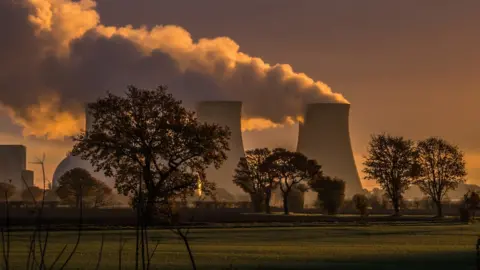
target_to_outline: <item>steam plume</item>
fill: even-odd
[[[71,135],[79,131],[83,117],[79,104],[96,99],[107,91],[124,91],[126,85],[133,84],[142,87],[154,87],[160,84],[167,84],[175,96],[185,101],[188,105],[201,100],[240,100],[244,102],[244,114],[243,129],[248,130],[276,127],[298,121],[305,103],[316,102],[348,103],[343,96],[332,92],[326,84],[313,80],[303,73],[295,73],[290,65],[269,65],[259,58],[252,57],[239,51],[239,45],[228,37],[194,40],[186,30],[178,26],[157,26],[150,29],[144,27],[136,29],[131,26],[117,28],[100,24],[100,17],[95,8],[95,2],[91,0],[72,1],[68,0],[32,0],[14,1],[9,0],[0,2],[0,34],[4,37],[0,43],[0,63],[0,104],[7,108],[15,122],[24,126],[26,134],[47,135],[53,138]]]

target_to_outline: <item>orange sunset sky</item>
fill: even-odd
[[[469,183],[480,184],[480,34],[480,1],[472,0],[452,1],[448,0],[400,1],[366,0],[342,0],[328,1],[306,0],[225,1],[215,0],[194,1],[184,0],[169,1],[143,0],[85,0],[85,8],[98,13],[98,20],[102,25],[119,27],[131,24],[134,29],[144,25],[148,28],[157,25],[177,25],[190,32],[194,41],[200,38],[229,37],[240,46],[240,52],[259,58],[270,64],[290,64],[295,72],[304,73],[314,80],[324,82],[336,93],[340,93],[352,104],[350,123],[351,139],[359,171],[371,133],[387,132],[396,135],[402,135],[415,140],[433,136],[440,136],[461,147],[466,155]],[[19,77],[5,71],[0,77],[0,103],[4,109],[0,111],[0,144],[23,144],[27,146],[29,161],[46,153],[47,176],[50,180],[56,166],[70,149],[72,144],[58,139],[50,140],[38,136],[27,136],[22,123],[11,119],[8,112],[9,108],[25,108],[42,98],[37,90],[26,107],[10,97],[2,85],[12,86]],[[244,147],[284,147],[295,149],[298,126],[294,124],[257,131],[244,131]],[[50,130],[59,129],[76,130],[83,120],[77,118],[68,125],[49,126]],[[15,33],[3,20],[11,18],[0,10],[0,32]],[[0,49],[6,55],[20,55],[15,46],[0,43]],[[75,89],[67,93],[50,89],[57,97],[75,100]],[[29,169],[35,170],[37,182],[40,178],[39,168],[29,164]],[[363,181],[364,187],[371,189],[376,184],[371,181]],[[43,120],[29,117],[38,129]],[[107,89],[99,88],[96,95],[101,97]],[[18,93],[27,95],[27,90],[19,86]],[[274,95],[283,95],[280,91],[271,90]],[[46,67],[42,70],[48,74],[50,69]],[[266,97],[264,103],[273,102]],[[103,76],[100,72],[91,76]],[[78,105],[86,101],[78,99]]]

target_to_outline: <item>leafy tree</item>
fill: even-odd
[[[245,156],[241,158],[235,171],[233,182],[243,190],[250,195],[256,212],[261,212],[264,204],[265,206],[265,211],[270,214],[270,203],[272,195],[272,191],[276,188],[277,184],[274,177],[270,173],[270,171],[263,171],[260,169],[262,165],[273,152],[267,148],[258,148],[256,149],[246,151]]]
[[[460,183],[464,183],[466,174],[464,155],[457,146],[452,145],[443,139],[432,137],[419,142],[417,146],[419,173],[415,182],[424,194],[430,197],[435,204],[437,209],[437,216],[443,217],[442,206],[442,202],[445,196],[448,191],[456,189]]]
[[[320,165],[314,160],[309,159],[304,155],[298,152],[292,152],[282,148],[276,148],[261,166],[260,170],[265,173],[267,173],[277,181],[282,194],[283,200],[284,212],[287,216],[289,214],[288,201],[289,194],[294,186],[307,181],[322,173]]]
[[[364,163],[364,167],[365,179],[375,180],[383,189],[393,205],[395,215],[399,215],[400,206],[404,193],[412,183],[417,169],[415,161],[416,157],[415,146],[413,142],[402,137],[397,137],[385,134],[373,135],[368,147],[368,155]]]
[[[44,191],[40,188],[36,186],[31,186],[24,190],[23,189],[21,196],[23,201],[26,202],[38,202],[42,200]]]
[[[88,109],[94,120],[91,130],[74,137],[75,143],[72,153],[90,161],[96,169],[104,171],[106,175],[116,179],[116,187],[120,194],[137,196],[144,194],[145,198],[137,201],[145,201],[146,206],[140,205],[146,220],[149,221],[157,209],[168,209],[167,204],[175,197],[184,196],[186,192],[193,195],[197,191],[199,175],[202,180],[201,186],[203,193],[208,193],[214,188],[213,184],[207,182],[205,178],[205,169],[213,164],[218,169],[227,157],[226,153],[229,149],[228,143],[230,132],[227,127],[222,127],[216,124],[199,123],[194,114],[183,107],[181,101],[176,100],[166,91],[166,87],[161,86],[154,90],[147,90],[129,86],[125,96],[117,96],[110,93],[105,97],[89,105]],[[138,192],[141,181],[144,191]]]
[[[463,206],[462,206],[460,210],[461,216],[462,221],[468,222],[469,221],[473,221],[475,218],[476,212],[480,207],[480,196],[477,192],[473,191],[468,191],[464,196]]]
[[[59,185],[56,192],[60,199],[65,202],[69,204],[75,205],[75,207],[80,208],[81,204],[85,204],[86,198],[93,195],[98,186],[99,181],[94,178],[89,172],[84,169],[80,168],[75,168],[68,171],[60,177],[59,181]]]
[[[109,205],[113,203],[113,198],[112,189],[109,187],[104,183],[100,181],[97,181],[93,191],[93,207],[97,208],[98,207],[105,206]]]
[[[16,187],[10,183],[2,182],[0,184],[0,200],[5,201],[6,201],[13,196],[16,192]]]
[[[309,184],[312,189],[317,192],[318,196],[318,202],[323,209],[326,210],[329,215],[335,215],[338,211],[338,210],[342,205],[344,201],[345,195],[345,183],[343,180],[336,178],[332,178],[328,176],[319,176],[312,179]]]
[[[352,200],[356,209],[358,210],[361,216],[366,216],[367,214],[368,209],[369,205],[369,201],[366,195],[362,194],[355,194],[352,198]]]

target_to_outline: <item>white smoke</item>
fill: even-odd
[[[16,122],[24,126],[28,134],[56,137],[74,134],[82,127],[82,111],[78,105],[93,100],[109,91],[121,93],[129,83],[142,87],[154,87],[160,84],[166,84],[177,98],[184,100],[187,104],[203,100],[239,100],[244,102],[244,130],[260,129],[294,123],[302,114],[304,104],[312,102],[347,102],[343,96],[332,92],[326,84],[314,80],[302,73],[295,73],[290,65],[280,64],[270,65],[259,59],[240,52],[240,46],[228,37],[193,40],[189,32],[178,26],[169,25],[135,29],[131,26],[117,28],[100,24],[100,17],[92,0],[71,1],[67,0],[24,0],[19,3],[7,1],[0,4],[0,30],[17,35],[7,44],[0,44],[0,56],[8,57],[5,53],[17,55],[20,59],[7,58],[0,66],[0,88],[0,103],[8,108]]]

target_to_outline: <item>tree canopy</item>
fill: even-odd
[[[433,137],[420,141],[417,146],[418,157],[417,160],[419,171],[414,183],[419,186],[423,193],[430,197],[437,207],[437,216],[442,216],[442,201],[449,190],[456,189],[460,183],[464,183],[466,174],[465,162],[463,154],[458,147],[449,143],[443,139]]]
[[[385,133],[380,135],[373,135],[368,147],[368,154],[364,163],[364,167],[365,179],[375,180],[384,190],[391,201],[396,215],[398,215],[403,194],[413,182],[413,178],[416,173],[416,154],[414,142],[398,136],[392,136]]]
[[[139,196],[138,187],[142,181],[147,203],[144,211],[150,218],[158,204],[166,204],[174,197],[183,195],[187,192],[193,195],[198,185],[199,175],[204,176],[206,168],[213,165],[218,168],[227,157],[226,153],[229,149],[228,142],[230,135],[229,129],[215,124],[199,123],[194,113],[184,108],[181,102],[168,93],[166,87],[161,86],[154,90],[140,89],[134,86],[129,86],[124,97],[109,93],[104,97],[89,105],[88,109],[93,119],[92,129],[75,137],[75,145],[73,149],[73,154],[89,160],[96,169],[104,171],[106,175],[116,179],[116,187],[121,194]],[[199,177],[203,181],[201,185],[203,192],[207,193],[213,189],[213,185],[207,182],[204,177]]]
[[[312,189],[317,192],[317,198],[318,202],[323,209],[326,210],[329,215],[333,215],[337,213],[338,209],[342,206],[345,196],[345,182],[339,178],[320,175],[310,180],[309,184]]]
[[[84,205],[86,201],[87,203],[88,197],[93,196],[95,191],[101,183],[96,179],[87,171],[81,168],[75,168],[68,171],[60,177],[58,183],[57,194],[60,199],[64,202],[74,205],[78,208],[82,205]]]
[[[235,171],[233,182],[237,185],[244,191],[250,195],[256,211],[260,211],[264,203],[266,212],[270,213],[270,202],[272,194],[272,190],[276,188],[276,183],[275,178],[271,176],[270,171],[263,171],[260,169],[272,152],[269,148],[258,148],[256,149],[246,151],[245,157],[240,158],[240,160]]]
[[[314,178],[314,177],[322,174],[321,167],[315,160],[310,159],[301,153],[289,151],[283,148],[275,148],[272,153],[265,161],[260,168],[262,172],[268,173],[275,178],[278,183],[279,187],[282,192],[284,209],[285,214],[289,214],[288,203],[288,195],[293,187],[301,183],[304,183]]]
[[[0,182],[0,200],[4,200],[3,201],[7,200],[11,197],[16,193],[16,187],[10,183],[4,182]]]

